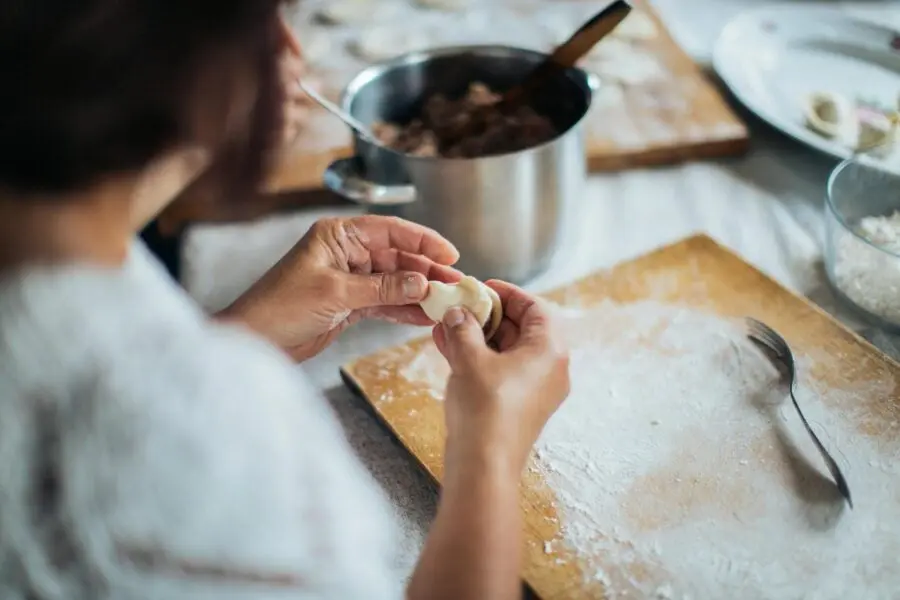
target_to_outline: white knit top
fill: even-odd
[[[115,270],[80,267],[30,269],[0,278],[0,598],[6,600],[93,599],[227,600],[401,598],[389,571],[392,528],[386,499],[351,452],[326,401],[276,349],[242,331],[210,323],[141,245],[135,245],[126,267]]]

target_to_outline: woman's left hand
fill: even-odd
[[[241,322],[288,352],[295,360],[302,361],[320,352],[344,329],[363,318],[372,318],[423,326],[433,324],[418,304],[425,297],[429,279],[451,283],[461,280],[462,274],[450,267],[459,257],[453,245],[433,230],[398,218],[378,216],[363,216],[349,219],[334,218],[317,221],[300,242],[249,290],[220,315],[223,320]]]

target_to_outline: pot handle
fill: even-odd
[[[359,174],[358,158],[342,158],[331,163],[324,172],[323,180],[326,188],[347,199],[360,204],[369,205],[397,205],[411,203],[416,199],[415,187],[411,185],[381,185],[369,181]]]

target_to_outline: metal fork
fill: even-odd
[[[745,320],[747,324],[749,339],[762,345],[772,353],[774,360],[784,366],[787,372],[789,393],[793,404],[802,422],[822,456],[841,494],[846,500],[852,510],[853,505],[850,491],[847,483],[837,463],[818,438],[805,417],[794,395],[794,384],[796,376],[796,369],[793,355],[787,343],[783,337],[767,325],[748,316]]]

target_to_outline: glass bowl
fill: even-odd
[[[900,334],[900,174],[849,158],[835,168],[828,181],[825,205],[825,265],[830,284],[840,299],[862,318],[874,326],[894,334]]]

